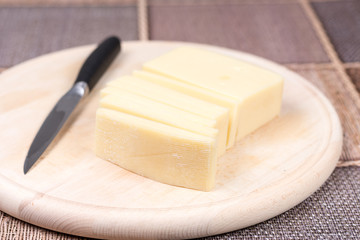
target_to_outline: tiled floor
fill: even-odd
[[[203,43],[222,46],[248,52],[274,60],[281,63],[309,63],[328,62],[329,60],[307,18],[298,3],[278,4],[241,4],[219,5],[182,5],[179,0],[177,5],[155,5],[149,7],[149,31],[151,40],[160,40],[183,41]]]
[[[1,36],[7,36],[0,38],[0,66],[7,67],[17,64],[25,60],[47,53],[58,50],[81,45],[90,44],[98,41],[106,36],[115,34],[121,36],[123,40],[135,40],[138,38],[137,17],[137,10],[135,5],[133,6],[118,6],[92,7],[8,7],[0,8],[0,32]]]
[[[206,238],[207,239],[248,239],[256,236],[260,238],[311,239],[357,239],[360,234],[360,199],[360,136],[360,2],[356,0],[169,0],[96,0],[61,0],[57,1],[43,0],[0,0],[0,72],[16,64],[39,55],[65,48],[97,42],[106,35],[115,34],[121,36],[125,40],[163,40],[195,42],[216,45],[248,52],[282,63],[306,78],[319,88],[333,103],[340,117],[344,132],[344,147],[338,167],[331,177],[322,188],[301,204],[287,212],[258,225],[234,232]],[[40,239],[76,239],[76,237],[50,231],[25,223],[0,212],[0,239]]]
[[[360,234],[360,212],[355,210],[360,203],[359,199],[360,189],[353,183],[360,180],[360,175],[356,167],[337,169],[330,178],[318,191],[296,207],[274,218],[243,230],[204,239],[210,240],[223,239],[317,239],[353,239]],[[302,225],[298,223],[306,223]]]
[[[359,15],[360,7],[360,1],[356,0],[352,0],[348,1],[342,1],[316,2],[312,3],[314,8],[322,22],[331,40],[341,59],[345,62],[351,62],[360,61],[360,13]]]
[[[353,83],[356,87],[357,90],[360,94],[360,67],[358,68],[351,68],[347,69],[347,72],[350,77],[351,78]]]

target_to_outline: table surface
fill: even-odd
[[[105,36],[113,34],[120,36],[124,40],[160,40],[193,42],[211,44],[256,54],[282,64],[303,76],[319,88],[332,102],[340,117],[344,133],[344,142],[343,151],[335,171],[324,185],[310,197],[294,208],[272,219],[248,228],[220,235],[207,237],[203,239],[246,239],[250,238],[303,239],[357,239],[360,235],[360,95],[360,2],[356,0],[193,0],[141,0],[137,1],[129,0],[62,0],[58,1],[44,0],[0,0],[0,68],[0,72],[19,63],[43,54],[71,47],[100,42]],[[83,239],[78,237],[51,231],[23,222],[0,211],[0,239]]]

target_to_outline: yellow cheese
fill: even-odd
[[[282,77],[270,71],[242,61],[213,52],[195,48],[187,47],[181,47],[143,64],[143,68],[148,71],[166,76],[188,84],[202,88],[206,90],[227,96],[236,100],[238,104],[237,112],[239,120],[237,124],[236,139],[238,140],[278,115],[280,111],[283,83]]]
[[[236,59],[205,50],[183,47],[170,52],[144,64],[143,71],[134,71],[132,76],[125,76],[108,84],[101,92],[100,108],[97,112],[96,141],[96,152],[98,156],[136,173],[163,183],[206,191],[211,190],[214,185],[216,169],[216,159],[228,148],[232,147],[235,141],[240,139],[258,128],[276,116],[280,111],[283,86],[283,80],[281,76],[267,70]]]
[[[157,181],[168,184],[205,191],[213,189],[216,170],[216,159],[217,159],[214,139],[153,121],[112,110],[100,108],[96,114],[96,154],[101,158],[112,162],[128,170]]]
[[[143,96],[155,101],[195,114],[199,115],[203,117],[215,120],[217,124],[214,126],[210,125],[210,127],[215,127],[219,132],[218,138],[219,144],[218,154],[221,155],[225,152],[226,148],[229,119],[228,109],[207,102],[184,94],[161,86],[142,79],[131,76],[125,76],[107,84],[108,87],[102,90],[101,94],[103,95],[112,93],[116,93],[116,88],[118,88],[139,95]]]
[[[209,137],[216,139],[217,153],[218,155],[220,145],[225,143],[218,142],[218,130],[214,128],[216,125],[216,121],[211,119],[206,118],[175,108],[169,106],[125,91],[120,89],[116,89],[117,94],[110,94],[102,98],[100,102],[101,107],[119,111],[165,124]]]
[[[205,90],[206,89],[201,88],[191,85],[169,78],[155,74],[150,72],[142,71],[134,71],[133,75],[139,78],[144,79],[170,89],[183,93],[188,95],[226,108],[229,109],[229,123],[228,132],[227,149],[232,147],[235,141],[235,137],[238,124],[239,120],[237,110],[239,109],[237,101],[234,99],[218,93]]]

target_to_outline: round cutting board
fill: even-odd
[[[0,76],[0,209],[17,218],[42,227],[70,234],[107,239],[116,238],[191,238],[228,232],[255,224],[275,216],[293,207],[305,199],[320,187],[332,172],[340,155],[342,143],[342,132],[338,117],[329,101],[305,79],[281,66],[253,55],[227,49],[198,44],[161,42],[125,42],[121,53],[93,91],[75,112],[66,126],[43,156],[27,175],[23,175],[23,163],[29,147],[39,127],[55,103],[72,85],[82,63],[95,46],[86,46],[53,53],[28,61],[3,72]],[[240,141],[219,160],[215,189],[209,193],[162,184],[132,173],[99,158],[94,155],[95,112],[99,101],[99,91],[107,82],[141,68],[142,63],[184,44],[213,50],[264,67],[282,75],[285,79],[282,110],[278,117]]]

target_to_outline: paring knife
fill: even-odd
[[[86,97],[121,50],[121,40],[116,37],[109,37],[102,42],[90,55],[86,60],[81,68],[76,80],[71,89],[58,101],[45,120],[36,135],[27,154],[24,164],[24,173],[25,175],[47,148],[60,130],[72,112],[81,100]]]

